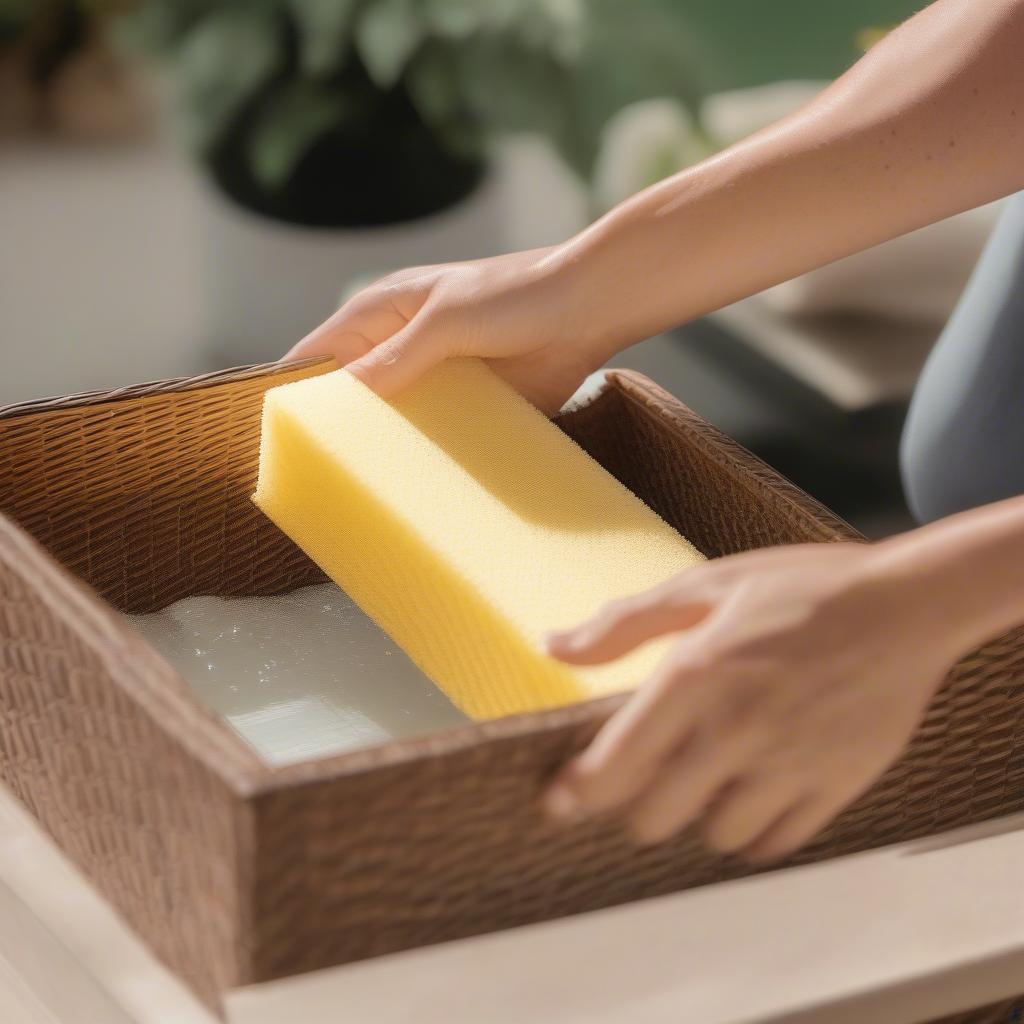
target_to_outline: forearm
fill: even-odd
[[[918,620],[936,644],[948,644],[951,656],[957,657],[1010,629],[1024,623],[1024,495],[958,515],[878,544],[874,572],[889,584],[905,591],[907,615]]]
[[[652,187],[618,207],[564,247],[558,257],[581,286],[579,292],[593,330],[592,342],[611,353],[636,341],[830,261],[1024,187],[1024,1],[939,0],[873,48],[855,67],[799,112],[717,156]]]

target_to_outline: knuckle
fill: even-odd
[[[792,851],[777,842],[770,841],[763,843],[756,843],[751,846],[739,851],[743,860],[752,865],[769,865],[784,858]]]
[[[745,731],[766,732],[772,729],[776,723],[776,719],[770,694],[765,687],[752,680],[741,678],[722,688],[717,701],[716,716],[722,724]]]
[[[743,830],[730,823],[723,822],[715,817],[704,823],[700,829],[701,839],[707,847],[721,854],[730,854],[738,852],[747,844],[749,838]]]
[[[676,674],[694,678],[699,677],[721,679],[725,670],[725,665],[714,649],[702,640],[698,648],[688,638],[684,638],[673,647],[668,659],[668,663]]]
[[[655,676],[651,684],[652,693],[661,698],[671,698],[680,696],[693,691],[695,677],[687,666],[678,666],[670,663],[666,670]]]
[[[673,824],[661,818],[641,816],[632,817],[627,823],[626,830],[629,837],[636,845],[645,846],[656,845],[668,841],[677,831]]]
[[[635,603],[633,598],[619,598],[606,603],[600,610],[593,620],[595,627],[600,632],[616,626],[628,619],[635,613]]]
[[[765,859],[776,860],[781,860],[794,854],[808,843],[813,834],[789,834],[781,836],[766,847],[763,855]]]
[[[615,599],[609,602],[604,606],[603,611],[604,616],[612,620],[619,620],[635,612],[637,605],[636,599],[632,597],[624,597]]]
[[[390,272],[377,280],[374,284],[382,287],[403,285],[410,280],[419,278],[428,273],[431,268],[425,265],[415,265]]]

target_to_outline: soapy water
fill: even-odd
[[[130,624],[181,674],[204,703],[225,719],[269,763],[281,765],[385,743],[392,739],[428,734],[467,720],[376,624],[336,585],[327,583],[272,597],[244,598],[192,597],[152,614],[125,616]]]

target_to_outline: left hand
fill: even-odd
[[[701,818],[704,839],[712,848],[758,860],[782,857],[808,842],[891,765],[905,747],[947,671],[962,653],[936,614],[928,583],[894,566],[886,545],[827,544],[767,549],[716,560],[687,571],[654,590],[615,604],[578,629],[549,638],[549,653],[566,662],[583,666],[612,660],[658,635],[681,634],[665,663],[558,778],[544,798],[548,814],[564,821],[603,813],[621,816],[637,842],[658,843]]]
[[[592,290],[583,261],[568,259],[563,245],[472,261],[412,268],[390,274],[360,292],[288,353],[286,360],[329,355],[385,399],[395,396],[444,359],[462,356],[485,358],[495,372],[541,410],[553,416],[590,373],[598,369],[617,350],[608,336],[608,326],[592,317]]]

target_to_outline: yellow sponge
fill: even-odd
[[[385,402],[343,369],[274,388],[265,396],[257,505],[344,589],[468,715],[480,719],[561,704],[635,687],[655,665],[665,643],[651,644],[607,666],[573,669],[543,654],[542,641],[547,632],[580,624],[610,600],[644,590],[704,558],[701,554],[479,360],[454,360],[440,365],[392,403]]]

